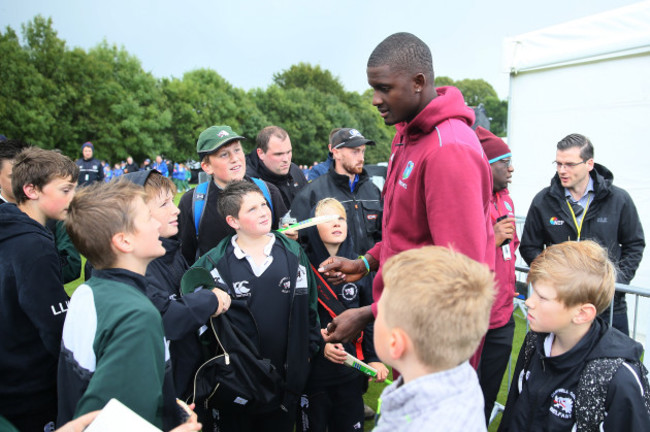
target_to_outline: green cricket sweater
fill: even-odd
[[[145,295],[146,279],[140,275],[123,269],[93,270],[93,277],[77,289],[71,299],[64,327],[58,370],[58,424],[62,424],[85,413],[102,408],[112,397],[117,399],[158,428],[162,428],[163,404],[163,385],[165,370],[165,362],[170,358],[164,338],[162,320],[159,312]]]

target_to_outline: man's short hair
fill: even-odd
[[[263,196],[262,191],[253,183],[246,180],[232,181],[222,190],[217,203],[217,208],[220,214],[225,218],[228,216],[233,216],[234,218],[238,218],[244,196],[249,193],[257,193]]]
[[[288,133],[282,128],[278,126],[267,126],[261,130],[258,134],[256,138],[256,148],[261,149],[264,154],[268,151],[268,144],[270,140],[273,136],[283,141],[288,137]]]
[[[594,150],[593,146],[591,142],[587,137],[580,134],[575,134],[575,133],[567,136],[561,140],[557,144],[557,150],[563,151],[572,148],[579,148],[580,152],[580,156],[583,161],[586,161],[594,157]]]
[[[578,242],[574,241],[569,241],[547,247],[532,263],[528,274],[527,281],[534,286],[537,282],[541,281],[552,285],[556,291],[558,300],[568,307],[589,303],[594,305],[600,314],[609,306],[615,291],[616,271],[614,266],[608,257],[606,250],[594,241],[587,240]]]
[[[162,174],[155,170],[152,169],[145,182],[144,187],[146,195],[145,200],[147,202],[156,197],[160,196],[164,192],[169,192],[173,195],[176,195],[177,189],[175,185],[171,179],[163,176]]]
[[[393,34],[382,41],[373,51],[368,60],[367,67],[378,67],[388,65],[391,71],[403,71],[414,75],[422,72],[433,86],[434,78],[434,72],[431,52],[428,46],[421,39],[410,33],[402,32]]]
[[[0,164],[5,160],[13,161],[20,152],[26,148],[30,147],[30,144],[27,143],[20,140],[12,139],[7,139],[3,141],[0,141]]]
[[[490,311],[495,295],[493,274],[488,267],[473,260],[462,254],[441,246],[427,246],[422,248],[404,251],[390,258],[386,263],[383,270],[384,290],[382,296],[385,321],[388,327],[401,327],[411,338],[417,358],[426,366],[439,368],[451,368],[469,359],[476,350],[489,325]]]
[[[136,216],[135,211],[136,199],[145,199],[145,193],[142,187],[125,179],[118,178],[108,183],[96,183],[80,189],[75,195],[69,206],[65,224],[67,231],[77,250],[89,260],[95,268],[100,269],[111,268],[117,262],[117,256],[112,247],[112,239],[115,234],[122,232],[133,233],[135,229],[134,221]]]
[[[25,202],[29,199],[23,190],[23,186],[31,184],[36,188],[40,190],[49,183],[57,178],[70,178],[71,183],[76,183],[79,175],[79,168],[71,159],[57,151],[53,150],[46,150],[36,147],[28,147],[15,156],[12,174],[12,191],[18,205]]]

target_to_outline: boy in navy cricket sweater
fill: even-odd
[[[45,226],[47,218],[63,220],[73,195],[79,171],[73,161],[58,152],[33,147],[25,149],[15,157],[11,179],[13,196],[17,204],[9,203],[0,206],[0,372],[0,415],[5,417],[21,430],[42,430],[56,419],[56,368],[64,319],[66,315],[68,297],[63,287],[61,264],[52,233]]]
[[[374,350],[372,328],[372,323],[365,328],[362,339],[353,343],[324,343],[322,353],[315,357],[307,386],[301,402],[302,420],[302,430],[306,432],[343,431],[363,430],[364,418],[364,405],[362,397],[368,378],[357,370],[343,365],[348,353],[364,361],[377,370],[377,381],[384,381],[388,374],[388,370],[384,364],[380,362]],[[342,204],[334,198],[326,198],[319,201],[312,212],[315,217],[334,215],[336,219],[304,230],[306,253],[312,265],[312,271],[317,274],[315,267],[331,256],[340,256],[351,259],[358,257],[353,252],[352,243],[348,237],[347,214]],[[345,282],[335,285],[329,285],[318,274],[319,305],[318,309],[321,327],[325,328],[331,321],[337,310],[361,307],[372,304],[372,279],[366,276],[355,282]],[[326,297],[331,300],[324,301]]]
[[[222,191],[218,205],[219,212],[236,232],[234,236],[227,237],[195,263],[193,267],[203,267],[211,271],[215,281],[226,285],[233,300],[227,315],[235,326],[244,332],[263,357],[269,359],[285,381],[285,389],[266,413],[247,416],[234,415],[224,410],[220,410],[218,420],[221,430],[254,431],[292,431],[296,419],[299,397],[302,393],[309,373],[310,359],[317,351],[322,340],[316,307],[317,297],[315,281],[309,269],[309,261],[297,243],[276,232],[271,233],[272,217],[264,196],[255,184],[245,181],[237,181],[230,184]]]

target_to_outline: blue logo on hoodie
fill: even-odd
[[[406,180],[410,175],[411,174],[414,167],[414,163],[411,161],[409,161],[403,173],[402,178],[404,180]]]

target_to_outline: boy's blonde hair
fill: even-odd
[[[14,162],[12,173],[12,191],[18,205],[29,200],[22,187],[31,184],[37,189],[41,190],[49,183],[56,178],[61,178],[65,179],[69,177],[72,183],[76,183],[79,175],[79,168],[71,159],[57,151],[53,150],[46,150],[36,147],[28,147],[16,155]]]
[[[494,276],[488,267],[448,248],[437,246],[429,246],[402,252],[387,261],[383,269],[384,290],[382,296],[385,323],[391,328],[398,327],[404,330],[412,340],[416,356],[426,366],[446,369],[454,367],[469,359],[478,347],[480,341],[488,330],[490,311],[494,298]]]
[[[135,211],[135,204],[137,199],[145,199],[145,194],[142,187],[122,178],[106,183],[95,183],[78,191],[69,206],[65,225],[68,233],[78,251],[86,257],[96,269],[110,268],[117,261],[117,257],[111,246],[112,239],[115,234],[120,232],[133,233],[135,229],[134,222],[136,216]]]
[[[176,187],[172,180],[164,176],[156,171],[152,171],[147,178],[145,182],[144,187],[146,195],[145,200],[147,203],[150,200],[159,196],[164,192],[171,192],[172,195],[175,195],[177,191]]]
[[[536,282],[541,281],[551,284],[557,292],[557,300],[569,307],[587,303],[593,304],[599,313],[603,312],[609,305],[615,292],[616,270],[608,257],[606,250],[594,241],[587,240],[578,242],[570,241],[547,247],[532,263],[527,279],[528,283],[534,286]]]
[[[336,199],[331,197],[320,200],[316,205],[314,215],[317,216],[321,216],[325,208],[329,207],[335,210],[342,216],[347,220],[347,216],[346,211],[342,204]]]

